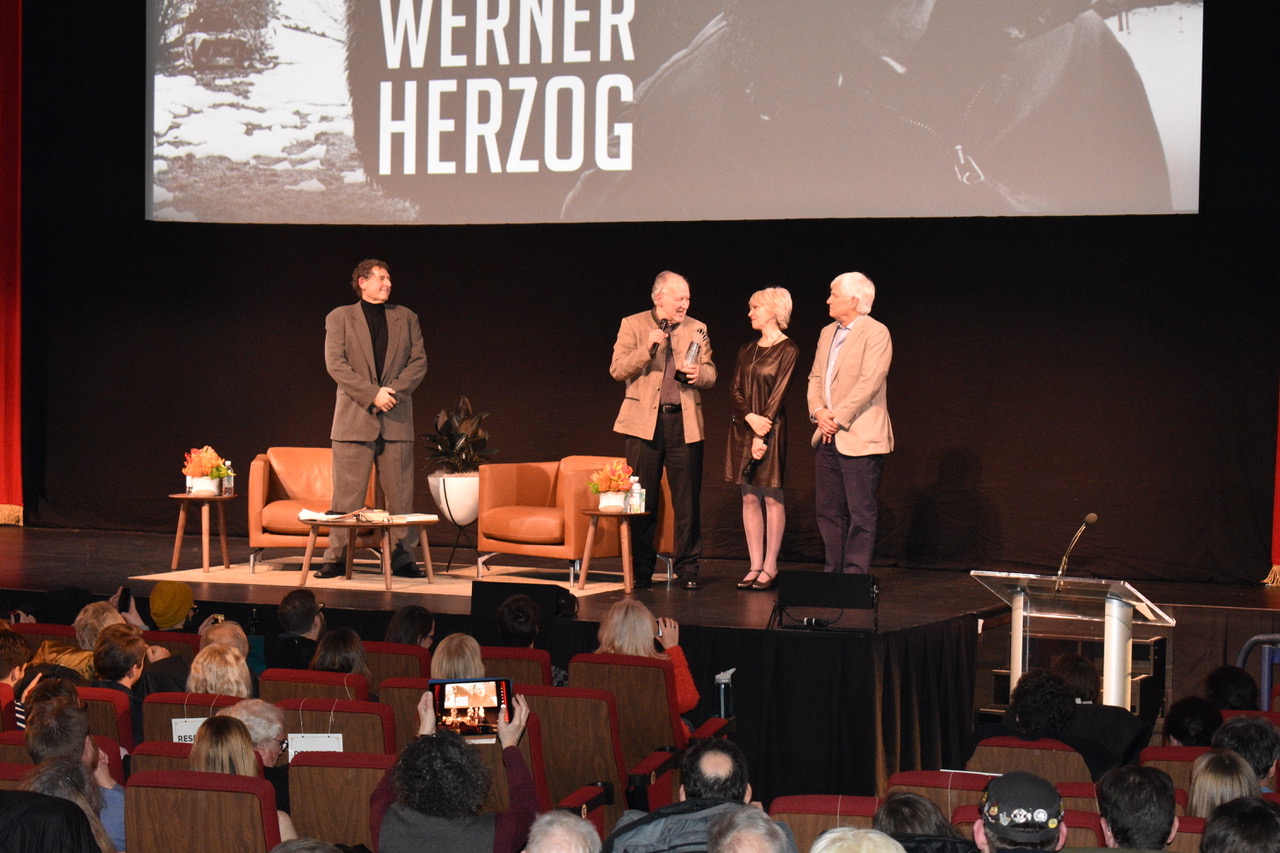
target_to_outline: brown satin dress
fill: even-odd
[[[774,421],[767,450],[749,484],[762,488],[777,488],[783,485],[786,443],[786,417],[783,403],[799,353],[799,346],[789,338],[783,338],[770,347],[761,347],[756,340],[743,345],[738,352],[731,390],[733,417],[727,444],[725,479],[730,482],[743,483],[742,470],[751,457],[751,439],[754,433],[744,419],[748,413],[759,414]]]

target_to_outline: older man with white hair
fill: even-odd
[[[834,322],[822,329],[809,379],[807,397],[811,420],[817,425],[811,442],[815,450],[815,485],[816,519],[825,546],[825,572],[869,572],[876,536],[877,514],[876,493],[885,457],[893,448],[893,433],[886,402],[886,382],[892,357],[892,340],[887,328],[869,315],[875,298],[875,284],[861,272],[839,274],[831,283],[827,303]]]

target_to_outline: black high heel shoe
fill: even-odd
[[[754,583],[761,573],[762,569],[750,570],[742,580],[737,583],[737,588],[743,590],[754,589]]]
[[[751,584],[751,589],[757,591],[762,591],[771,589],[776,585],[778,574],[775,570],[775,573],[768,576],[766,581],[762,582],[758,580]]]

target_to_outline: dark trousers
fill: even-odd
[[[360,509],[364,503],[370,473],[377,462],[379,483],[386,501],[386,510],[394,515],[413,512],[413,441],[386,441],[381,437],[371,442],[332,441],[332,473],[333,493],[331,509],[344,512]],[[392,565],[397,568],[414,561],[413,550],[417,544],[417,527],[392,527],[390,540],[393,544]],[[344,564],[351,528],[335,528],[330,532],[328,545],[324,557],[326,563]]]
[[[661,475],[665,466],[671,490],[675,525],[675,570],[686,578],[697,575],[702,542],[700,523],[700,494],[702,479],[703,441],[685,443],[682,412],[659,413],[652,441],[628,435],[625,447],[627,461],[646,492],[646,510],[651,514],[632,520],[632,553],[635,578],[642,581],[652,578],[657,553],[654,542],[658,516],[661,510]]]
[[[825,546],[825,571],[866,573],[870,568],[875,542],[877,518],[876,492],[884,461],[884,455],[848,456],[839,453],[832,442],[819,444],[815,454],[815,485],[816,521]]]

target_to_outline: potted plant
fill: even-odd
[[[625,510],[625,500],[631,485],[632,468],[620,459],[615,459],[601,470],[594,473],[588,478],[589,491],[599,496],[599,507],[600,511],[621,512]]]
[[[209,445],[199,448],[193,448],[185,454],[182,472],[187,478],[187,493],[194,495],[217,495],[223,493],[223,486],[232,475],[229,461],[225,460]]]
[[[488,433],[481,425],[489,412],[474,412],[468,398],[462,396],[452,410],[442,409],[436,417],[434,430],[421,436],[429,448],[428,461],[437,470],[428,477],[431,493],[442,515],[459,527],[472,523],[478,516],[479,466],[498,451],[487,447]]]

